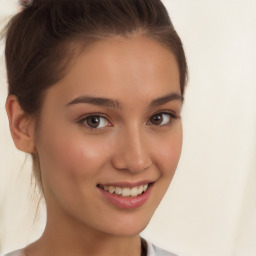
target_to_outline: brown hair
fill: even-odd
[[[89,44],[117,35],[124,36],[128,36],[139,33],[154,39],[161,43],[170,49],[176,58],[179,67],[180,77],[180,87],[181,93],[183,96],[187,78],[187,66],[184,52],[181,40],[175,30],[164,6],[160,0],[77,0],[73,1],[67,0],[34,0],[31,4],[27,4],[22,11],[12,18],[8,25],[6,35],[6,45],[5,52],[9,90],[9,94],[15,94],[22,109],[28,114],[38,117],[40,112],[46,90],[57,82],[65,75],[72,59],[84,49]],[[35,167],[34,173],[40,186],[40,169]],[[34,167],[39,165],[35,155],[33,155]]]

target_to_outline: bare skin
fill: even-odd
[[[158,42],[143,36],[137,35],[129,38],[115,37],[96,43],[77,58],[74,64],[63,79],[47,91],[40,118],[40,127],[36,127],[33,118],[29,119],[24,118],[15,96],[11,95],[7,100],[6,107],[10,122],[10,127],[15,144],[20,150],[31,153],[35,152],[39,154],[43,189],[47,207],[47,222],[45,230],[41,238],[26,248],[25,252],[27,256],[58,256],[62,255],[77,256],[106,256],[110,255],[139,256],[141,247],[139,234],[147,225],[165,193],[174,175],[180,156],[182,144],[182,127],[180,115],[182,104],[182,98],[180,94],[179,73],[176,61],[172,53]],[[107,200],[99,185],[114,185],[134,187],[141,184],[150,184],[150,193],[143,205],[130,209],[123,209]]]

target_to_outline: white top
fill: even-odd
[[[148,251],[147,256],[179,256],[177,255],[172,253],[164,250],[162,249],[157,247],[151,243],[147,241],[147,249]]]
[[[151,243],[147,241],[147,249],[148,251],[147,256],[177,256],[177,255],[166,251],[157,247]],[[26,256],[23,250],[19,250],[12,252],[5,255],[6,256]]]

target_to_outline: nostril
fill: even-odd
[[[146,170],[150,167],[152,163],[150,160],[150,159],[146,161],[135,161],[127,160],[123,158],[118,158],[120,159],[115,159],[112,161],[112,165],[113,165],[115,169],[123,171],[128,171],[134,173],[142,172]]]
[[[127,163],[122,165],[120,164],[115,164],[115,169],[123,171],[128,171],[133,173],[137,173],[142,172],[149,168],[151,164],[149,163],[139,163],[129,162]]]
[[[136,157],[138,158],[133,160],[135,161],[132,161],[128,164],[129,168],[130,171],[133,172],[140,172],[144,171],[150,167],[151,163],[151,162],[150,158],[145,155],[144,156]]]

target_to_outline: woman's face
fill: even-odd
[[[57,225],[66,222],[79,224],[80,227],[113,235],[128,236],[137,234],[145,228],[170,184],[179,160],[182,144],[182,126],[180,116],[182,101],[180,93],[179,73],[177,64],[173,54],[159,43],[151,39],[140,36],[135,36],[130,38],[116,37],[96,43],[77,58],[69,71],[63,79],[47,91],[40,119],[40,126],[35,142],[40,161],[43,188],[47,204],[48,220]]]

